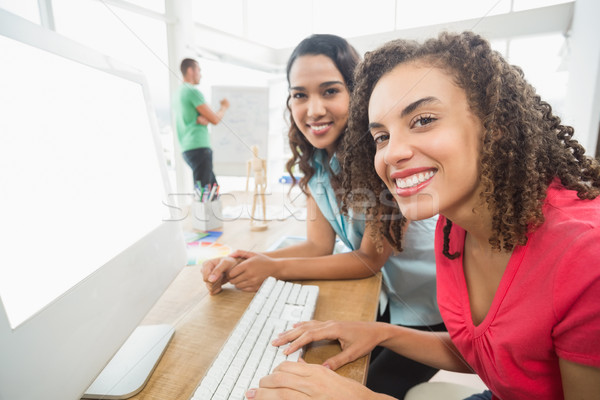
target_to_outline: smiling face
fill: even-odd
[[[332,60],[324,55],[305,55],[297,58],[291,68],[289,73],[290,91],[290,107],[293,120],[301,132],[314,148],[325,149],[331,155],[335,150],[335,142],[345,130],[347,122],[350,96],[342,75]]]
[[[369,103],[369,127],[377,148],[374,161],[377,173],[394,196],[403,214],[410,220],[420,220],[439,213],[456,222],[472,215],[472,211],[479,203],[480,183],[478,165],[480,150],[480,140],[483,128],[481,122],[470,110],[464,90],[457,86],[450,75],[440,69],[414,63],[405,63],[396,67],[381,78],[374,88]]]

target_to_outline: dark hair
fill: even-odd
[[[494,249],[510,251],[517,245],[524,245],[527,241],[526,233],[544,222],[542,210],[548,187],[555,178],[559,178],[563,186],[576,191],[581,199],[593,199],[600,193],[600,167],[598,160],[584,156],[585,149],[573,138],[573,127],[562,125],[559,117],[552,114],[551,106],[542,100],[533,87],[525,80],[519,67],[509,65],[482,37],[471,32],[459,34],[442,33],[437,39],[431,39],[421,44],[412,41],[394,40],[367,54],[356,70],[354,92],[351,100],[348,126],[339,157],[345,172],[341,183],[346,193],[352,193],[353,189],[372,191],[380,200],[375,206],[360,206],[360,196],[345,195],[344,204],[352,202],[351,207],[372,216],[385,215],[378,234],[383,234],[395,248],[401,249],[402,231],[406,219],[389,217],[399,213],[396,203],[381,201],[390,192],[376,174],[372,161],[376,151],[374,142],[368,131],[368,105],[373,89],[381,77],[402,63],[413,62],[443,70],[452,76],[456,84],[465,91],[470,110],[481,120],[483,129],[479,167],[483,190],[480,196],[482,206],[486,206],[491,213],[493,234],[488,240]],[[449,219],[444,229],[444,254],[451,259],[459,254],[449,254],[449,239],[452,223]],[[374,218],[367,218],[367,223],[374,224]]]
[[[332,60],[342,75],[345,84],[350,92],[352,91],[354,70],[360,59],[359,53],[345,39],[335,35],[327,34],[314,34],[301,41],[293,51],[288,60],[286,69],[288,86],[290,82],[290,71],[297,58],[307,55],[324,55]],[[314,169],[309,163],[316,148],[309,143],[296,125],[291,114],[290,100],[292,95],[288,95],[286,103],[289,115],[290,125],[288,134],[289,144],[293,155],[286,164],[286,169],[290,174],[295,185],[297,180],[292,173],[292,169],[297,163],[303,175],[299,182],[300,187],[305,193],[306,185],[314,173]],[[340,143],[342,134],[335,145]]]
[[[195,67],[193,66],[198,65],[198,62],[195,60],[190,58],[187,58],[183,59],[180,65],[180,71],[184,77],[187,71],[190,67]]]

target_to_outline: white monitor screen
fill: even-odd
[[[25,321],[162,222],[168,214],[160,200],[165,196],[155,148],[153,144],[144,94],[140,84],[16,41],[10,38],[0,36],[0,173],[0,239],[2,244],[0,254],[0,294],[13,329]]]
[[[0,222],[0,399],[23,400],[78,400],[145,316],[185,264],[186,256],[181,224],[169,215],[174,209],[166,205],[169,183],[146,79],[138,71],[82,45],[0,9]]]

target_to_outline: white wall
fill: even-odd
[[[166,14],[170,22],[167,25],[168,57],[169,68],[170,96],[172,105],[178,88],[182,83],[182,77],[180,72],[180,64],[183,59],[188,57],[195,58],[195,55],[191,49],[194,44],[194,26],[192,18],[192,3],[188,0],[171,0],[165,2]],[[193,193],[193,183],[192,173],[182,157],[177,138],[174,115],[171,115],[172,119],[173,147],[173,158],[175,165],[174,171],[175,175],[170,177],[173,181],[171,190],[177,193]]]
[[[566,100],[566,109],[564,122],[575,127],[575,138],[586,148],[587,154],[593,156],[596,148],[600,123],[600,25],[597,20],[600,15],[600,2],[596,0],[576,0],[572,31],[570,39],[569,79]]]

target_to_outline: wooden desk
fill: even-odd
[[[169,323],[175,326],[175,334],[164,355],[145,388],[132,399],[157,400],[189,400],[197,386],[255,294],[242,292],[229,285],[218,295],[210,296],[204,286],[200,266],[186,266],[142,323],[146,324]],[[338,281],[305,281],[301,283],[318,285],[320,289],[315,315],[316,320],[356,320],[371,321],[375,320],[380,288],[380,274],[367,279]],[[303,234],[304,221],[272,221],[265,232],[250,232],[248,220],[225,222],[220,241],[234,248],[238,247],[262,251],[283,235]],[[338,342],[314,343],[307,351],[305,359],[311,363],[321,363],[339,350]],[[368,364],[368,355],[339,369],[338,373],[364,383]]]

